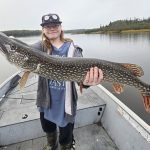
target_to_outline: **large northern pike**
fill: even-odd
[[[9,37],[2,33],[0,33],[0,50],[4,53],[6,57],[9,62],[14,64],[19,67],[27,70],[30,72],[32,72],[49,79],[60,80],[70,81],[81,82],[83,81],[87,72],[91,67],[95,67],[96,66],[102,70],[103,71],[104,81],[112,82],[113,84],[114,89],[117,93],[121,93],[123,90],[123,85],[125,84],[131,86],[133,86],[138,89],[141,93],[143,97],[144,106],[146,110],[146,111],[150,113],[150,85],[147,84],[142,81],[138,78],[144,74],[141,68],[141,67],[138,66],[134,64],[118,63],[97,59],[87,58],[64,58],[51,56],[41,51],[35,49],[25,43],[13,38],[9,38]]]

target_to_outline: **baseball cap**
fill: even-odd
[[[56,14],[45,14],[47,15],[43,15],[42,18],[42,23],[40,24],[42,27],[49,24],[61,24],[62,22],[60,20],[59,16]]]

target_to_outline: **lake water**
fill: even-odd
[[[132,63],[140,65],[143,68],[144,72],[144,76],[140,78],[145,82],[150,84],[150,69],[149,71],[150,63],[150,33],[146,33],[142,34],[143,33],[139,34],[113,34],[107,35],[103,34],[99,35],[98,34],[88,35],[74,35],[66,34],[66,37],[69,37],[73,39],[75,44],[76,44],[83,48],[83,53],[84,57],[100,58],[101,59],[118,62],[125,63]],[[131,109],[146,122],[150,125],[150,114],[146,113],[143,107],[143,105],[142,98],[140,94],[135,88],[126,86],[123,93],[119,95],[118,95],[113,92],[111,84],[106,83],[108,84],[103,84],[106,88],[116,96]],[[0,76],[0,83],[1,83],[10,76],[18,70],[16,67],[8,63],[2,55],[0,55],[0,69],[1,67]],[[42,37],[38,36],[34,36],[36,37],[32,37],[18,38],[21,40],[27,43],[31,44],[37,41]]]

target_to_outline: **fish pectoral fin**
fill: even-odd
[[[122,66],[128,69],[136,76],[140,77],[144,75],[144,73],[143,69],[139,66],[135,64],[121,64]]]
[[[143,102],[145,110],[149,113],[150,113],[150,94],[146,95],[148,94],[142,94],[143,98]]]
[[[124,85],[123,85],[119,83],[113,83],[113,88],[115,92],[115,93],[119,94],[123,92],[124,90]]]
[[[21,92],[22,90],[25,86],[25,85],[30,73],[30,71],[25,71],[23,75],[19,81],[20,88]]]

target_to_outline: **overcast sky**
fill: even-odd
[[[146,18],[150,17],[150,0],[0,0],[0,31],[6,30],[21,29],[41,29],[40,25],[41,21],[41,15],[49,13],[58,13],[63,23],[63,29],[89,28],[93,28],[98,27],[101,25],[105,25],[110,23],[108,22],[123,19],[133,19],[134,17],[139,18]]]

